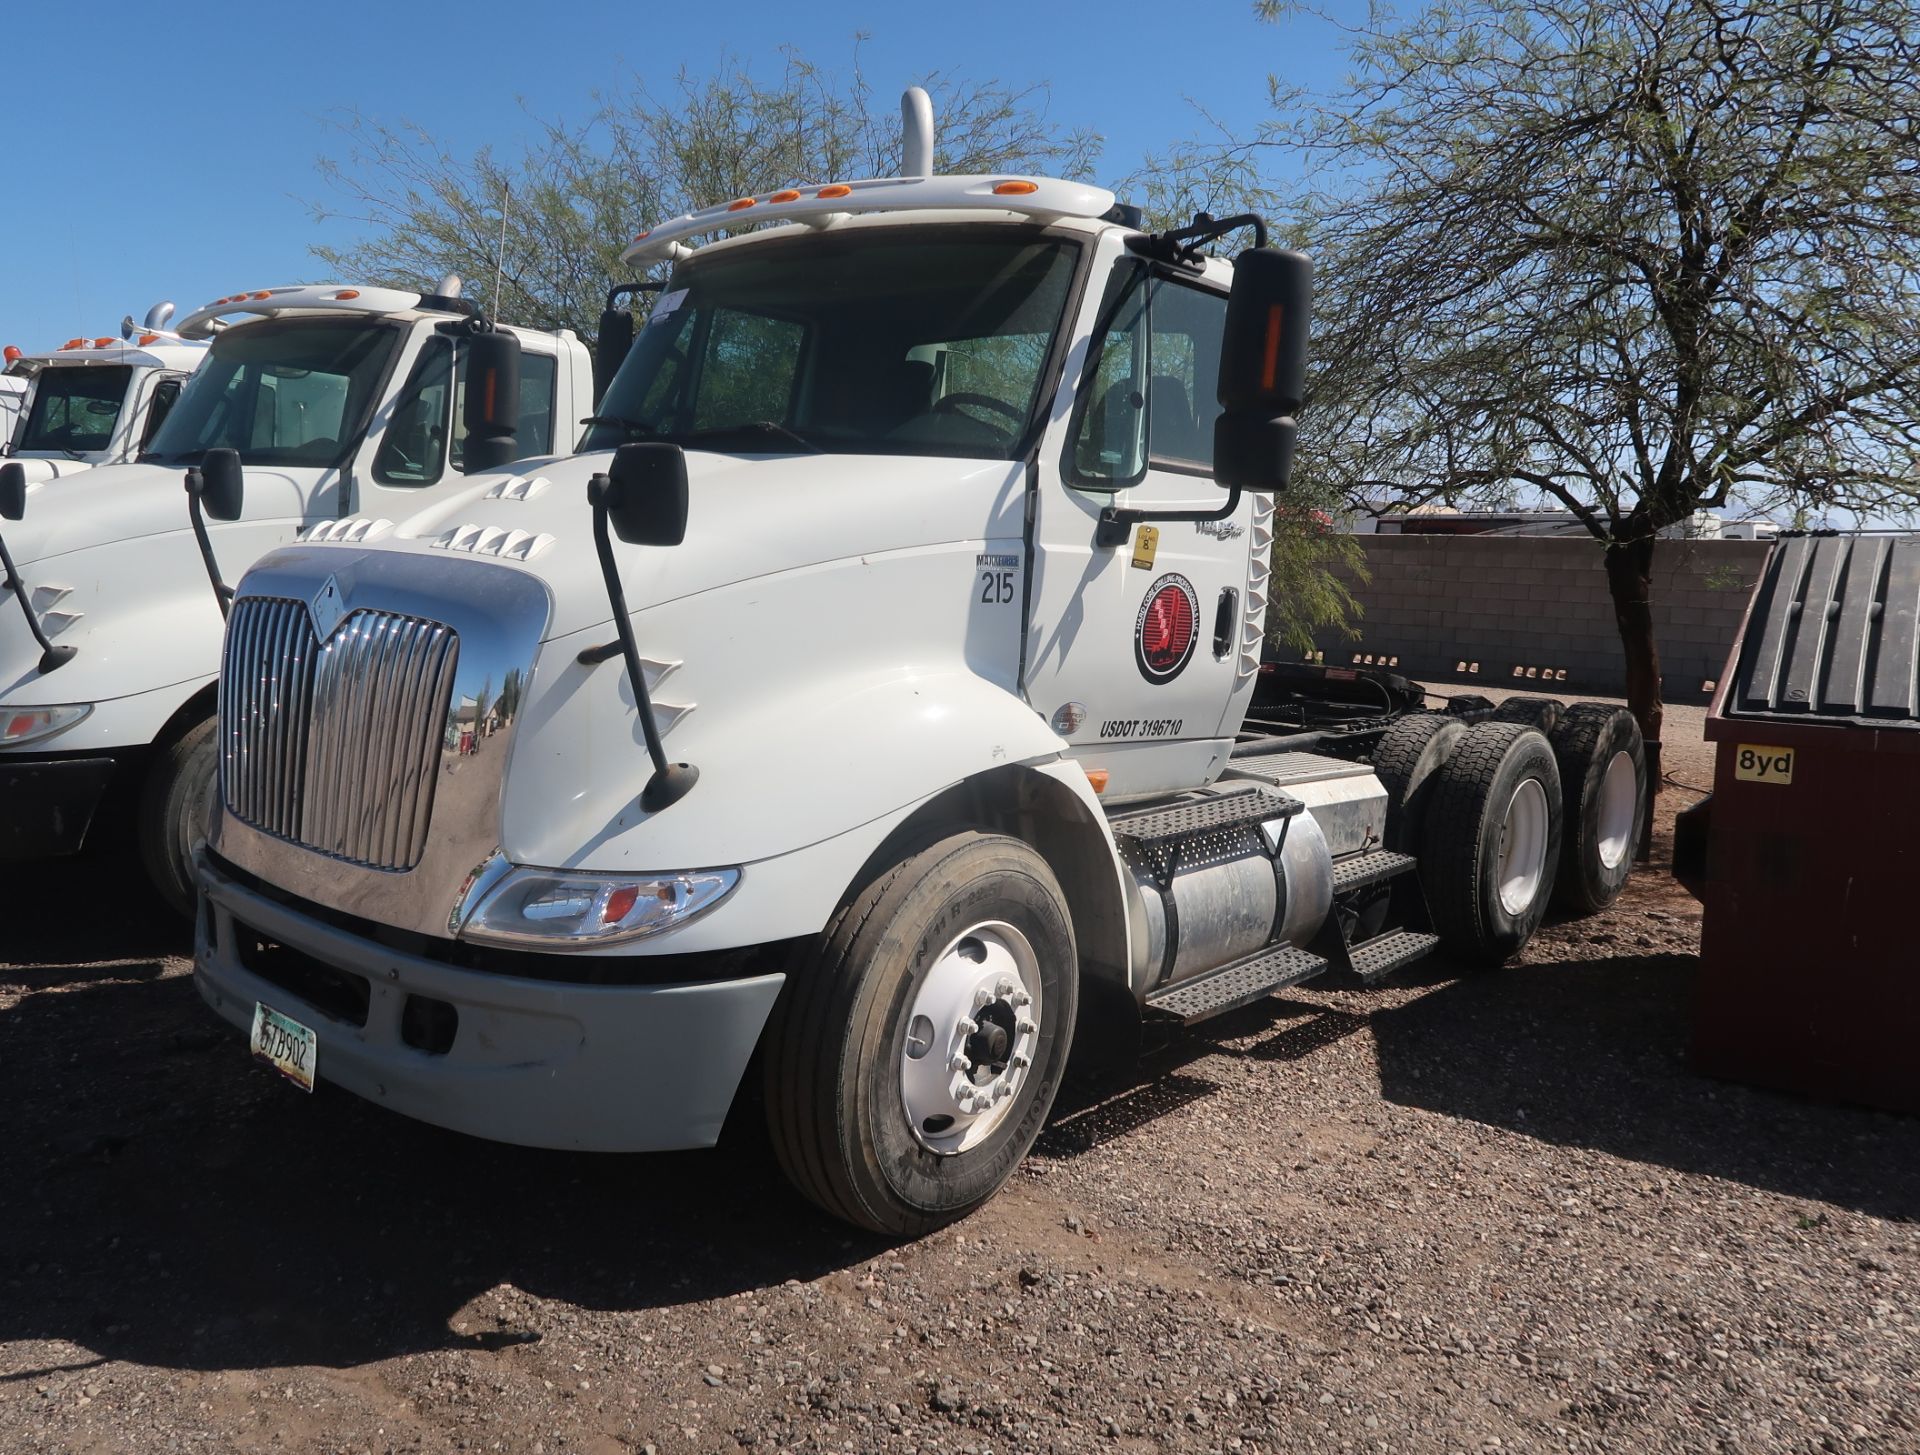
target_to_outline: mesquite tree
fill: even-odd
[[[1352,89],[1328,101],[1286,94],[1260,142],[1303,149],[1314,162],[1306,192],[1318,273],[1315,392],[1302,422],[1302,467],[1332,475],[1354,496],[1390,488],[1409,500],[1547,499],[1571,511],[1603,546],[1634,712],[1656,746],[1663,716],[1650,596],[1658,535],[1704,508],[1735,506],[1901,517],[1913,506],[1920,392],[1920,20],[1905,0],[1468,0],[1397,19],[1382,9],[1351,31]]]
[[[529,326],[568,327],[592,342],[608,285],[630,276],[618,256],[638,228],[718,201],[788,185],[895,173],[901,161],[897,93],[878,98],[855,64],[846,74],[823,70],[787,50],[771,79],[730,60],[708,75],[681,72],[663,97],[640,83],[596,98],[585,122],[543,122],[535,140],[510,157],[486,147],[464,158],[415,125],[384,123],[353,112],[335,119],[347,142],[345,154],[319,163],[335,200],[314,205],[316,220],[358,226],[359,240],[313,249],[336,275],[416,288],[452,271],[468,279],[469,295],[490,306],[498,266],[501,317]],[[1049,120],[1045,87],[1015,87],[937,74],[921,79],[935,98],[937,167],[944,171],[1037,170],[1078,177],[1092,165],[1097,139]]]

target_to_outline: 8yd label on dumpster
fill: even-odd
[[[1737,746],[1735,777],[1740,780],[1782,785],[1790,784],[1792,780],[1795,754],[1792,748],[1742,744]]]

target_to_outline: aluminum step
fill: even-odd
[[[1402,929],[1387,932],[1348,947],[1349,961],[1354,974],[1368,985],[1376,983],[1397,970],[1424,957],[1438,945],[1438,935]]]
[[[1131,840],[1142,850],[1152,850],[1204,834],[1221,832],[1291,816],[1304,808],[1299,800],[1261,784],[1250,783],[1165,806],[1115,814],[1109,821],[1114,835]]]
[[[1383,849],[1352,856],[1336,862],[1332,870],[1333,893],[1338,894],[1389,880],[1416,867],[1417,861],[1413,856]]]
[[[1278,990],[1301,983],[1328,969],[1325,959],[1288,944],[1260,952],[1254,956],[1156,990],[1147,997],[1146,1008],[1188,1024],[1246,1006]]]

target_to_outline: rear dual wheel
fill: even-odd
[[[1502,963],[1520,950],[1537,930],[1546,910],[1560,858],[1563,805],[1558,766],[1548,740],[1535,728],[1518,722],[1480,722],[1466,731],[1434,777],[1421,835],[1420,875],[1433,925],[1450,957],[1481,966]]]
[[[771,1141],[784,1172],[802,1194],[838,1218],[882,1234],[915,1236],[967,1215],[998,1191],[1031,1147],[1050,1111],[1069,1050],[1077,1003],[1077,960],[1071,922],[1059,884],[1038,852],[1016,839],[968,831],[945,838],[877,878],[845,907],[784,988],[765,1037],[765,1096]]]
[[[1612,904],[1625,888],[1642,831],[1648,799],[1648,772],[1643,741],[1636,719],[1625,707],[1584,701],[1569,708],[1550,735],[1562,782],[1565,829],[1554,897],[1561,906],[1584,915]]]

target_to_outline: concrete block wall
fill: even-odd
[[[1315,642],[1328,665],[1368,658],[1436,686],[1472,690],[1473,684],[1526,689],[1561,697],[1622,695],[1625,687],[1624,665],[1599,545],[1587,538],[1389,535],[1360,537],[1371,580],[1348,576],[1346,583],[1364,608],[1352,640],[1329,628]],[[1661,541],[1656,551],[1653,602],[1665,700],[1704,704],[1722,672],[1752,589],[1771,547],[1768,543],[1745,541]]]

